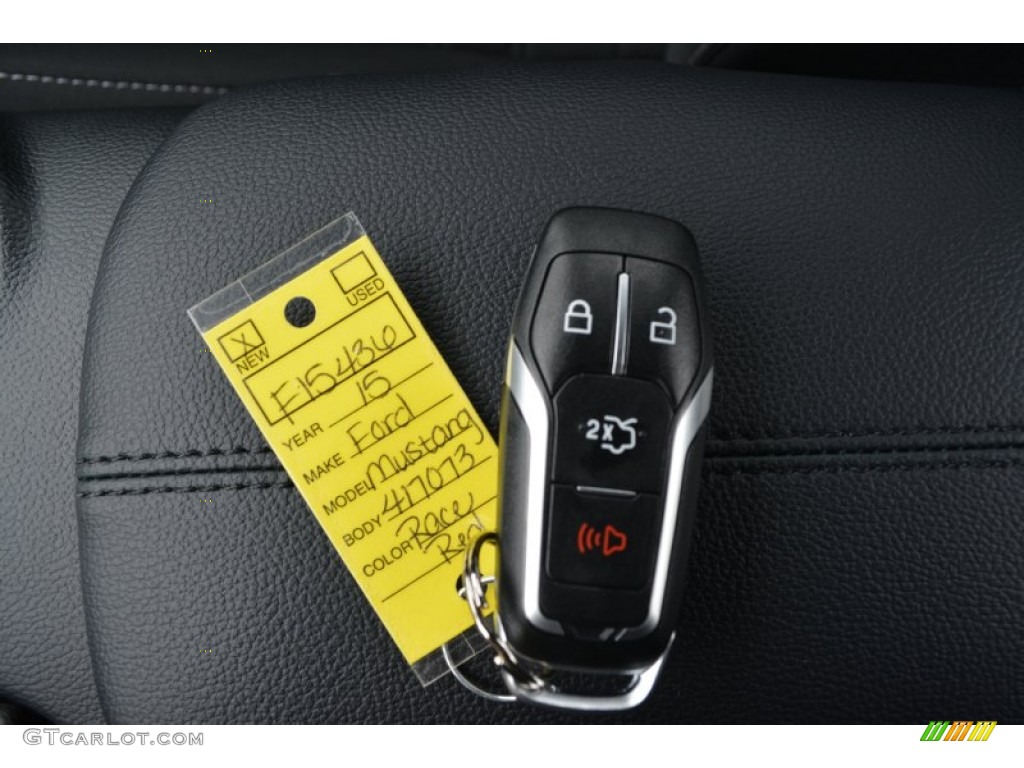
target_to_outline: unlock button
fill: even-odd
[[[631,257],[625,260],[631,284],[630,319],[630,344],[627,371],[630,376],[661,381],[671,393],[675,403],[681,399],[695,376],[701,353],[699,332],[693,284],[687,272],[680,268],[663,262]]]

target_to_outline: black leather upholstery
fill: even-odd
[[[232,88],[299,77],[394,72],[424,72],[455,69],[514,59],[579,59],[628,58],[682,61],[697,46],[652,44],[484,44],[436,45],[414,44],[195,44],[0,44],[0,111],[58,110],[203,104],[215,99]]]
[[[1024,721],[1024,521],[1018,509],[1024,486],[1024,219],[1024,103],[1019,92],[860,83],[623,64],[505,69],[480,74],[328,80],[233,93],[191,116],[153,158],[122,209],[107,248],[92,309],[81,410],[79,532],[89,630],[102,704],[111,721],[552,722],[578,718],[479,701],[447,680],[421,691],[185,318],[186,308],[345,210],[355,209],[465,388],[494,429],[510,310],[536,237],[551,211],[572,204],[635,208],[674,217],[689,226],[702,250],[717,345],[716,400],[686,605],[675,652],[652,701],[620,720],[668,722],[919,722],[938,715]]]
[[[0,437],[0,699],[12,698],[60,722],[98,722],[102,717],[89,658],[82,605],[74,508],[78,396],[88,309],[95,275],[106,237],[125,193],[150,154],[182,115],[161,112],[109,114],[0,116],[0,236],[3,278],[0,289]],[[27,715],[12,714],[13,722],[31,722]]]
[[[259,44],[197,44],[0,44],[0,110],[13,111],[178,105],[196,105],[215,99],[233,87],[298,77],[366,72],[421,71],[455,68],[489,59],[483,52],[424,45],[379,45],[357,44],[306,45]]]

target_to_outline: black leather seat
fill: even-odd
[[[11,698],[57,721],[83,723],[103,721],[85,634],[75,513],[75,465],[80,377],[90,302],[103,247],[124,196],[149,157],[185,113],[149,111],[145,112],[99,112],[83,114],[0,115],[0,236],[3,270],[0,305],[0,348],[7,363],[0,367],[0,535],[0,698]],[[25,716],[12,713],[6,719],[23,722]]]
[[[179,125],[134,182],[108,238],[89,313],[78,435],[77,501],[82,583],[91,656],[82,641],[71,526],[70,415],[85,299],[80,291],[56,359],[44,353],[53,303],[3,325],[24,368],[9,374],[20,399],[0,399],[9,423],[29,412],[56,457],[43,474],[34,470],[36,443],[9,433],[2,447],[12,467],[3,524],[46,553],[17,597],[7,590],[0,675],[6,693],[60,720],[106,717],[113,722],[555,722],[576,717],[479,701],[446,680],[421,691],[184,316],[186,308],[345,210],[355,209],[481,414],[495,428],[508,317],[531,249],[549,213],[566,205],[609,205],[657,212],[686,222],[702,250],[717,341],[716,398],[684,619],[668,669],[650,704],[614,719],[642,722],[917,722],[937,711],[1010,722],[1024,719],[1019,659],[1024,651],[1024,594],[1021,590],[1024,386],[1020,200],[1024,175],[1024,106],[1017,91],[833,81],[643,65],[503,67],[474,73],[316,80],[238,91],[202,108]],[[37,202],[24,173],[4,200],[4,264],[33,253],[30,241],[9,236],[10,206]],[[171,127],[170,115],[121,126],[142,155]],[[56,572],[62,608],[79,618],[58,626],[47,611],[23,612],[45,597]],[[61,271],[37,268],[40,293],[60,291]],[[20,508],[40,509],[60,532],[60,553],[34,516]],[[113,208],[97,206],[92,231],[105,233]],[[20,571],[5,557],[5,584]],[[95,166],[74,166],[88,185]],[[99,689],[89,694],[89,657]]]
[[[191,44],[0,44],[0,110],[11,111],[87,109],[121,107],[196,105],[210,101],[236,87],[291,78],[362,73],[406,71],[417,72],[458,68],[487,61],[491,56],[478,50],[424,45],[329,44],[325,45],[246,44],[211,45]]]

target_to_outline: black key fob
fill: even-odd
[[[506,671],[505,684],[520,698],[554,706],[590,709],[623,709],[640,703],[650,690],[674,636],[695,512],[706,421],[712,389],[712,348],[697,249],[692,235],[680,224],[658,216],[612,209],[572,208],[553,215],[538,245],[517,306],[508,356],[502,407],[497,630],[519,661],[538,670],[632,677],[628,689],[605,694],[572,694],[550,687],[524,686]]]

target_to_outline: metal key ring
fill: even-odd
[[[443,658],[450,672],[455,680],[464,687],[475,694],[487,700],[499,703],[511,703],[517,700],[512,693],[499,693],[488,690],[482,687],[465,675],[456,663],[448,643],[444,643],[441,648]],[[462,599],[467,600],[467,590],[464,577],[460,577],[457,587],[458,594]],[[495,576],[484,576],[480,579],[484,587],[495,582]]]
[[[484,545],[490,543],[500,547],[499,537],[493,532],[487,532],[475,539],[467,550],[460,594],[466,599],[477,630],[494,653],[494,662],[500,669],[510,694],[500,694],[485,690],[468,679],[457,668],[446,644],[442,649],[445,660],[457,681],[469,690],[492,701],[505,702],[520,700],[558,708],[588,711],[618,711],[633,707],[645,700],[659,675],[669,649],[647,668],[630,675],[628,685],[617,693],[608,695],[574,694],[560,689],[539,674],[530,670],[518,658],[500,632],[495,632],[484,616],[487,605],[485,591],[486,585],[495,581],[493,576],[483,577],[480,571],[480,554]],[[674,633],[667,646],[672,645]]]
[[[448,643],[444,643],[441,649],[444,660],[448,667],[450,672],[457,682],[473,693],[487,700],[499,703],[511,703],[516,701],[516,697],[510,693],[496,693],[485,689],[471,680],[460,670],[451,653]]]
[[[463,574],[463,581],[466,599],[477,630],[495,654],[494,661],[520,685],[529,690],[541,690],[547,685],[541,677],[527,669],[519,660],[505,640],[495,633],[487,621],[484,612],[488,607],[485,592],[485,582],[480,571],[480,555],[484,544],[492,543],[497,549],[500,545],[497,534],[493,532],[485,532],[473,541],[467,553]]]

